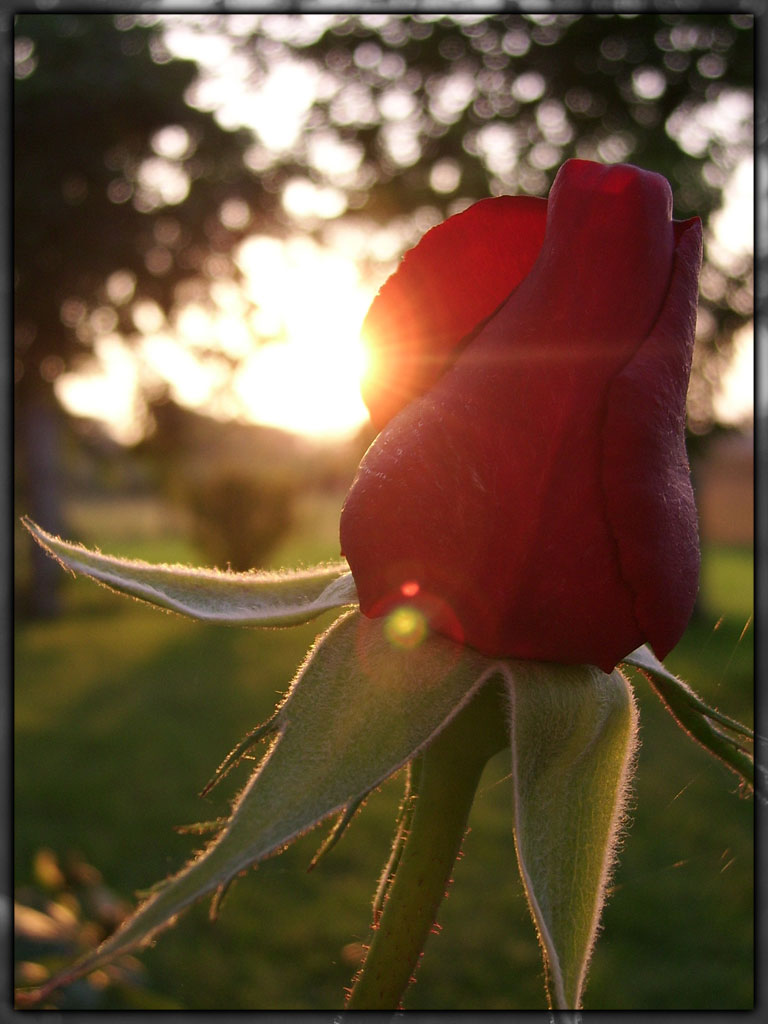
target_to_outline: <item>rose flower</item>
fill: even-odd
[[[548,198],[502,197],[481,201],[428,232],[383,285],[362,325],[373,355],[363,394],[379,433],[361,463],[341,513],[341,547],[353,573],[363,613],[374,618],[406,603],[422,611],[434,629],[489,656],[596,665],[609,672],[623,657],[647,641],[661,659],[675,646],[687,624],[695,601],[699,567],[697,522],[685,444],[685,401],[693,349],[701,242],[700,220],[673,221],[671,189],[664,177],[635,167],[570,160],[560,169]]]

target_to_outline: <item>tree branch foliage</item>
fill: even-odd
[[[393,229],[398,251],[414,241],[429,225],[489,193],[545,194],[559,165],[569,157],[632,162],[664,174],[673,185],[678,219],[700,214],[711,238],[711,219],[735,170],[752,152],[753,16],[742,14],[250,14],[198,15],[37,14],[16,16],[15,144],[17,375],[26,385],[48,383],[110,330],[136,335],[135,304],[150,298],[167,316],[191,298],[203,301],[211,281],[236,275],[235,246],[250,233],[285,235],[298,231],[332,243],[344,225]],[[710,244],[702,282],[701,353],[692,393],[701,427],[710,423],[712,362],[721,363],[734,330],[750,319],[752,306],[751,257],[726,258]],[[279,143],[232,113],[223,116],[205,90],[217,69],[238,65],[245,113],[281,67],[302,68],[308,97],[291,136]],[[170,48],[171,34],[181,29],[190,37],[219,40],[215,65],[179,59]],[[398,252],[372,248],[361,256],[379,281]],[[287,198],[297,188],[330,201],[299,208]]]

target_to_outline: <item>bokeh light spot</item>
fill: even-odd
[[[409,650],[419,646],[427,634],[427,623],[424,614],[416,608],[409,606],[398,606],[387,616],[384,627],[385,636],[392,646]]]

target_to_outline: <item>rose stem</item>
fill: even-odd
[[[488,759],[508,743],[505,706],[501,705],[502,689],[488,684],[411,765],[410,787],[405,800],[415,800],[409,830],[403,842],[401,828],[395,841],[402,844],[393,879],[388,888],[378,923],[374,920],[372,940],[362,971],[356,978],[345,1009],[396,1010],[414,972],[435,919],[461,845],[477,786]]]

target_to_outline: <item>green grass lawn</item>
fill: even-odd
[[[112,594],[85,580],[65,579],[65,614],[55,621],[19,623],[16,638],[15,745],[15,867],[18,886],[30,885],[35,851],[49,847],[63,859],[74,850],[101,872],[104,882],[126,901],[181,865],[203,840],[174,832],[174,826],[222,816],[254,764],[247,761],[205,800],[196,795],[225,754],[249,728],[268,717],[318,629],[334,617],[291,630],[255,631],[200,625]],[[586,991],[586,1009],[641,1010],[748,1009],[752,1004],[752,846],[753,802],[739,798],[736,778],[683,735],[638,676],[642,746],[624,843]],[[371,895],[387,854],[403,779],[397,776],[372,795],[340,844],[310,873],[305,870],[325,832],[318,829],[234,883],[214,924],[208,920],[206,903],[193,908],[140,957],[148,972],[144,1008],[338,1010],[369,927]],[[502,753],[487,767],[450,891],[405,1004],[408,1009],[544,1009],[539,951],[517,875],[512,833],[508,765]],[[668,663],[709,702],[751,724],[753,673],[752,630],[752,556],[749,550],[712,549],[705,552],[701,609]],[[275,563],[291,565],[336,557],[337,499],[307,501],[296,533],[275,554]],[[107,552],[168,560],[195,558],[175,535],[171,554],[164,556],[162,531],[143,541],[118,519],[90,520],[88,540]],[[110,996],[112,1008],[130,1007],[129,997]]]

